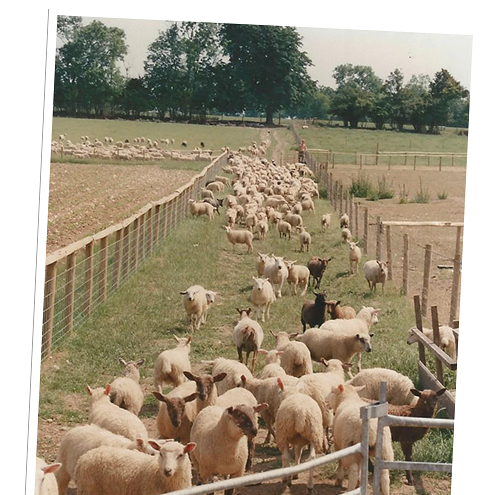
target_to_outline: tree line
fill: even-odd
[[[206,122],[209,115],[265,115],[266,125],[272,125],[275,114],[302,118],[339,119],[347,126],[355,128],[362,122],[372,121],[378,129],[387,125],[402,130],[404,125],[412,125],[416,132],[436,132],[440,125],[468,127],[469,92],[444,68],[432,78],[426,75],[412,76],[408,83],[404,85],[404,74],[397,68],[384,81],[376,75],[371,67],[348,64],[336,66],[332,75],[337,89],[320,85],[307,74],[312,62],[302,47],[302,38],[294,27],[176,22],[167,27],[148,47],[143,76],[134,78],[120,72],[120,63],[124,63],[128,49],[124,30],[95,21],[84,26],[80,17],[58,16],[57,34],[61,42],[55,59],[54,113],[71,116],[83,116],[138,118],[151,113],[161,120]]]

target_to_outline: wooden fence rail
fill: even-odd
[[[47,358],[51,353],[86,317],[90,316],[97,305],[106,301],[109,294],[119,288],[137,269],[140,264],[151,256],[157,246],[188,214],[188,200],[195,197],[208,180],[213,180],[227,162],[227,153],[222,153],[186,184],[164,198],[147,204],[131,217],[96,234],[80,240],[47,255],[45,265],[45,286],[42,335],[42,359]]]

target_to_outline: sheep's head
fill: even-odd
[[[437,406],[438,398],[446,391],[445,387],[436,392],[432,390],[428,389],[421,391],[414,389],[410,390],[412,394],[419,398],[414,407],[419,412],[419,416],[424,417],[433,417],[437,410]]]
[[[327,294],[324,292],[318,293],[314,292],[312,293],[316,296],[315,299],[315,305],[320,305],[325,306],[327,303]]]
[[[120,365],[121,363],[124,368],[123,372],[123,376],[128,376],[137,380],[135,381],[139,381],[139,367],[144,363],[144,359],[141,359],[137,361],[131,361],[127,362],[123,359],[121,358],[119,359]]]
[[[383,261],[377,260],[377,262],[379,269],[379,273],[381,274],[385,274],[387,277],[388,271],[388,266],[389,262],[385,262]]]
[[[354,338],[359,342],[364,351],[369,353],[372,350],[371,345],[371,338],[375,334],[356,334]]]
[[[253,407],[246,405],[238,405],[234,407],[230,407],[225,410],[238,430],[251,439],[255,438],[258,432],[257,412],[258,413],[268,408],[268,403],[262,403]]]
[[[183,467],[184,463],[190,462],[188,454],[194,450],[197,444],[192,442],[185,445],[185,446],[177,442],[167,442],[162,445],[155,441],[151,440],[149,442],[151,447],[159,452],[158,459],[160,471],[164,476],[169,478],[175,475],[177,471]]]
[[[284,257],[276,257],[276,256],[274,257],[275,261],[275,266],[278,270],[282,270],[286,269],[285,263],[284,261]]]
[[[418,341],[418,339],[415,332],[417,329],[416,327],[413,327],[408,330],[407,344],[410,345]]]
[[[252,277],[254,281],[254,286],[258,291],[262,291],[267,281],[268,283],[269,278],[264,278],[266,279],[260,278]]]
[[[345,384],[340,384],[337,386],[332,387],[330,393],[326,396],[325,400],[330,408],[335,413],[337,409],[341,402],[347,398],[354,396],[359,396],[359,392],[361,392],[367,385],[358,386],[354,386],[348,383]]]
[[[174,428],[178,428],[182,421],[186,407],[186,403],[190,402],[198,397],[198,391],[183,398],[173,397],[170,398],[167,396],[155,391],[153,394],[158,400],[165,403],[170,420]]]
[[[180,295],[182,295],[186,296],[189,301],[193,301],[196,295],[200,290],[201,289],[197,289],[189,288],[187,290],[183,291],[180,292]]]
[[[358,246],[359,242],[360,241],[354,242],[350,241],[349,243],[349,247],[350,251],[355,251],[357,246]]]
[[[208,374],[196,375],[188,371],[183,371],[184,375],[191,381],[195,381],[197,388],[198,397],[201,401],[205,401],[210,396],[212,392],[216,382],[223,380],[227,375],[226,373],[221,373],[215,376],[212,376]]]
[[[249,317],[252,310],[249,306],[248,308],[236,308],[237,312],[240,314],[240,318]]]
[[[186,338],[180,338],[175,335],[174,334],[174,338],[178,344],[177,347],[188,347],[190,350],[190,346],[192,339],[192,338],[193,337],[189,336]]]

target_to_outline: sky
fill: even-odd
[[[432,77],[444,67],[464,86],[469,89],[471,80],[472,36],[464,35],[337,29],[324,28],[296,27],[302,36],[303,50],[307,52],[314,65],[309,68],[309,75],[321,85],[335,87],[335,82],[332,76],[334,68],[341,64],[367,65],[372,67],[376,75],[385,80],[391,71],[397,68],[402,69],[406,83],[412,75],[426,74]],[[125,31],[129,52],[124,62],[132,78],[143,74],[143,64],[147,56],[147,48],[168,25],[166,21],[153,20],[83,17],[83,23],[87,24],[97,19],[110,26],[120,27]]]

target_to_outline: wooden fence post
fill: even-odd
[[[424,269],[424,274],[422,294],[422,316],[425,316],[427,312],[427,307],[429,290],[430,278],[431,263],[432,255],[432,245],[426,244],[425,248]]]
[[[416,324],[417,328],[421,331],[423,331],[422,314],[420,303],[420,298],[417,294],[414,297],[414,305]],[[419,340],[418,345],[419,355],[419,359],[422,364],[426,365],[425,348],[423,344]]]
[[[404,243],[403,250],[403,293],[407,296],[409,289],[409,234],[405,232],[403,239]]]
[[[85,273],[84,290],[84,294],[83,313],[86,315],[90,315],[92,312],[93,290],[93,277],[94,273],[93,262],[94,242],[92,241],[85,246]]]
[[[407,165],[408,153],[405,153],[405,160],[404,165],[406,166]]]
[[[376,242],[376,258],[377,260],[381,260],[381,254],[382,246],[381,248],[382,238],[382,228],[381,217],[377,215],[377,222],[376,229],[377,227]]]
[[[162,214],[162,239],[165,239],[167,235],[167,224],[168,218],[167,203],[163,203]]]
[[[414,158],[413,170],[416,170],[416,164],[417,156],[415,153]]]
[[[133,232],[134,232],[132,252],[132,270],[134,271],[136,270],[138,266],[139,256],[139,227],[140,221],[139,217],[135,218],[135,219],[133,223]]]
[[[113,261],[113,269],[112,288],[118,288],[120,283],[120,273],[122,258],[122,243],[123,229],[116,230],[115,239],[115,247]]]
[[[339,185],[339,215],[341,216],[343,213],[343,186],[341,182]]]
[[[439,171],[443,170],[442,169],[442,156],[440,156],[439,163]]]
[[[456,241],[454,263],[454,267],[452,289],[450,309],[450,314],[449,323],[450,327],[456,319],[458,308],[458,304],[460,284],[461,274],[462,248],[462,240],[463,226],[457,226],[456,237]]]
[[[44,357],[50,356],[52,349],[52,337],[53,321],[56,290],[57,261],[46,266],[45,275],[45,285],[44,302],[43,315],[42,338],[41,356]]]
[[[354,220],[355,230],[355,235],[359,240],[359,203],[357,200],[355,203],[355,216]]]
[[[391,234],[390,225],[385,225],[386,231],[386,240],[387,258],[388,276],[388,280],[391,281],[393,277],[392,276],[392,255],[391,238]]]
[[[379,162],[379,144],[380,144],[378,140],[377,142],[376,157],[376,161],[375,165],[378,166]]]
[[[388,170],[391,170],[391,165],[392,155],[389,155]]]
[[[431,306],[431,312],[433,335],[433,340],[436,345],[440,347],[439,321],[438,316],[437,306]],[[441,360],[437,356],[435,357],[436,371],[436,376],[438,380],[442,385],[444,381],[443,378],[443,368]]]
[[[65,296],[65,319],[64,326],[71,336],[73,330],[74,302],[75,296],[75,287],[76,255],[74,251],[66,256],[66,273]]]
[[[105,302],[107,299],[107,288],[108,266],[108,238],[107,236],[100,239],[100,251],[99,274],[99,297],[102,302]]]
[[[158,243],[160,238],[160,210],[161,206],[162,205],[158,204],[154,206],[154,225],[155,223],[154,232],[154,243],[155,247]]]
[[[368,209],[366,206],[364,209],[364,240],[365,252],[367,255],[368,251],[368,226],[369,228],[368,221]]]
[[[333,196],[333,208],[335,212],[337,209],[338,190],[338,186],[339,186],[338,180],[336,180],[334,185]]]
[[[123,239],[122,241],[123,245],[122,249],[123,253],[122,260],[122,278],[126,280],[129,270],[129,257],[130,235],[130,229],[128,224],[123,230]]]
[[[353,197],[350,193],[349,198],[349,215],[351,226],[353,223]]]

